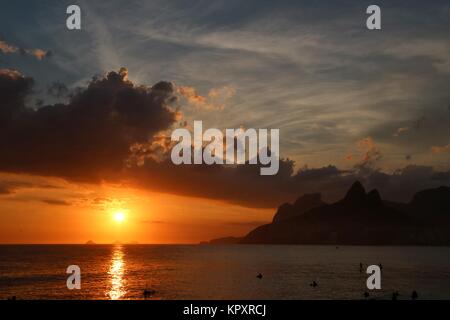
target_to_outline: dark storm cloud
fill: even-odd
[[[98,180],[119,173],[132,143],[151,139],[154,134],[169,127],[175,121],[176,113],[168,107],[175,100],[171,83],[161,82],[152,87],[136,86],[127,79],[127,71],[123,68],[118,72],[110,72],[106,76],[92,79],[87,88],[73,95],[68,104],[47,105],[35,110],[26,108],[25,99],[31,88],[33,80],[23,76],[16,71],[0,70],[0,148],[5,151],[0,159],[0,170],[12,172],[24,172],[65,177],[84,180]]]
[[[147,159],[144,165],[131,168],[129,173],[137,185],[163,192],[222,200],[233,203],[254,207],[273,207],[296,192],[290,188],[292,182],[291,177],[293,173],[293,164],[288,160],[282,160],[277,175],[271,176],[261,176],[258,165],[223,166],[225,165],[183,165],[177,166],[172,163],[170,157],[162,161],[156,161],[152,159]]]
[[[219,165],[207,166],[175,166],[169,160],[159,162],[149,159],[144,166],[132,170],[136,183],[144,187],[164,192],[222,200],[244,206],[265,208],[274,207],[284,202],[295,200],[298,196],[308,193],[321,193],[325,201],[336,201],[342,197],[355,180],[359,180],[369,189],[377,188],[386,200],[408,202],[414,193],[423,189],[444,185],[450,185],[450,172],[437,172],[432,167],[411,165],[391,173],[385,173],[373,167],[357,165],[353,170],[341,170],[332,165],[320,168],[305,168],[295,171],[293,162],[289,160],[281,160],[279,173],[274,176],[261,176],[257,165],[229,167]]]
[[[0,121],[8,120],[6,119],[12,116],[12,113],[22,112],[25,107],[25,100],[28,94],[32,93],[31,92],[34,81],[30,78],[23,77],[18,71],[6,69],[0,69],[0,100],[1,104],[0,111]]]

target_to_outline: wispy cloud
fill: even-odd
[[[194,87],[184,86],[177,86],[176,89],[177,93],[182,97],[185,98],[188,103],[192,105],[196,108],[204,110],[223,110],[225,106],[229,101],[236,93],[236,91],[233,87],[227,86],[216,88],[211,89],[205,96],[200,95]]]
[[[356,167],[373,167],[374,164],[380,160],[382,156],[381,151],[375,142],[372,137],[366,137],[358,141],[356,145],[358,150],[356,155],[352,153],[347,154],[345,157],[346,160],[352,160],[357,159]]]
[[[28,55],[32,56],[39,60],[42,60],[51,56],[52,54],[53,53],[49,50],[37,49],[27,49],[18,47],[14,45],[8,43],[4,41],[0,40],[0,52],[7,54],[20,53],[18,54]]]
[[[40,201],[46,204],[52,205],[65,206],[69,206],[72,205],[68,202],[64,200],[54,199],[41,199]]]

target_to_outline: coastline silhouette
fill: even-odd
[[[293,204],[285,203],[279,206],[271,223],[257,227],[242,238],[236,237],[229,237],[203,242],[209,244],[311,244],[344,245],[450,245],[450,188],[443,186],[437,188],[424,190],[416,193],[408,204],[383,201],[379,192],[375,189],[367,192],[360,182],[356,180],[350,188],[343,199],[331,204],[327,204],[321,200],[320,194],[307,194],[298,198]]]

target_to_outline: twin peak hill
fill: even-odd
[[[298,198],[293,204],[287,203],[280,205],[271,223],[257,227],[242,238],[236,238],[230,237],[212,240],[208,244],[229,244],[233,243],[248,244],[295,244],[362,245],[450,245],[450,187],[442,187],[421,191],[415,194],[409,203],[399,203],[383,201],[377,189],[367,192],[360,182],[356,181],[350,188],[343,199],[331,204],[323,202],[319,193],[313,194],[306,194]]]

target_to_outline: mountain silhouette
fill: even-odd
[[[279,207],[273,219],[272,223],[260,226],[250,232],[238,242],[245,244],[337,244],[360,245],[450,245],[450,188],[446,186],[417,192],[408,204],[384,202],[378,190],[374,189],[367,193],[364,186],[357,180],[349,189],[343,199],[331,204],[327,204],[322,201],[320,194],[308,194],[301,197],[293,204],[285,203]]]
[[[316,193],[314,194],[306,194],[298,198],[293,204],[287,203],[282,204],[278,209],[276,213],[273,218],[273,222],[277,222],[289,219],[302,214],[313,208],[321,206],[326,204],[321,199],[321,193]]]
[[[348,191],[344,199],[344,201],[356,203],[361,203],[365,201],[367,197],[365,189],[362,184],[358,181],[356,181],[351,187]]]

